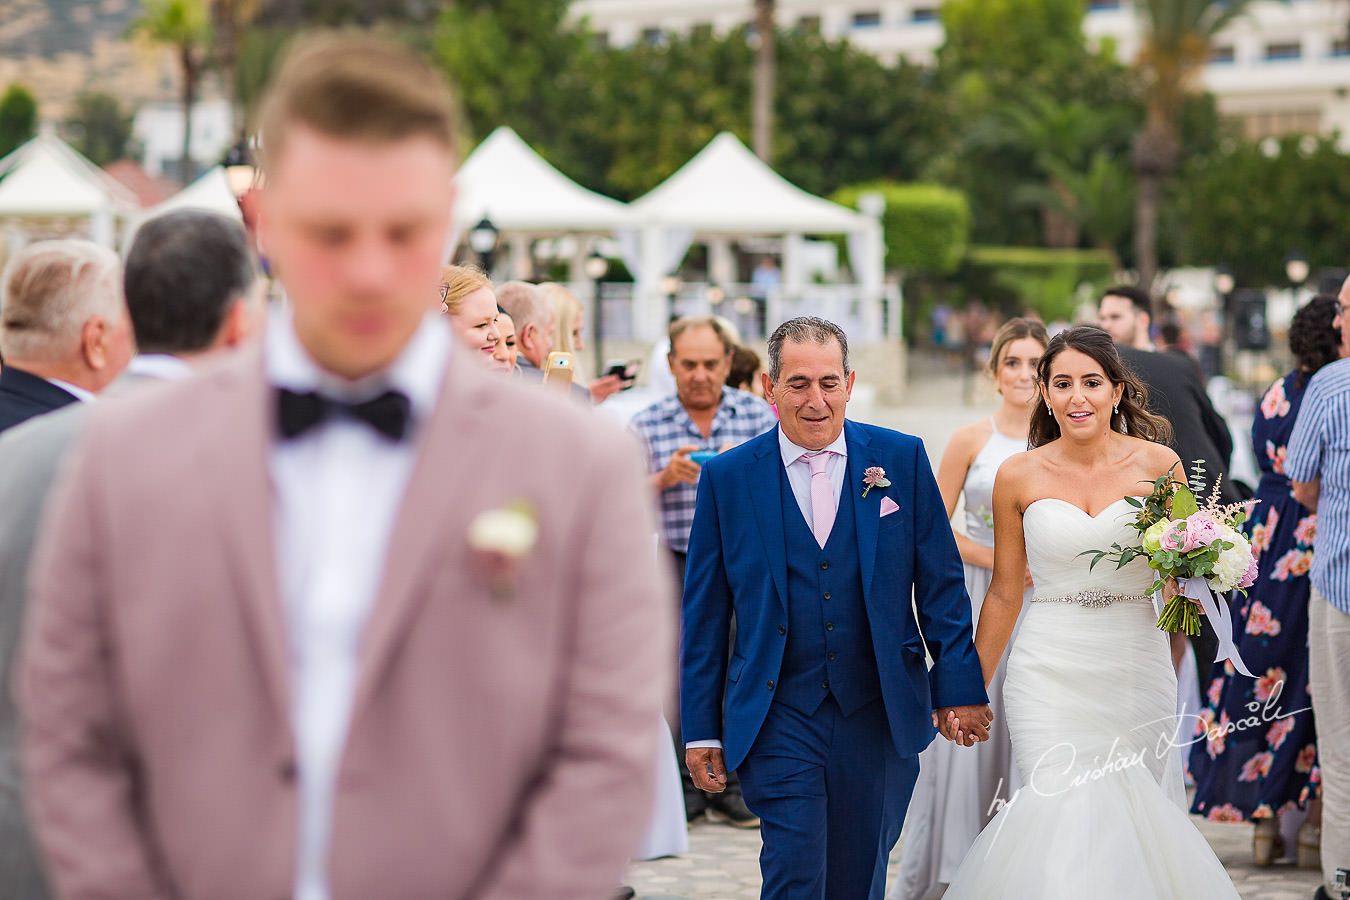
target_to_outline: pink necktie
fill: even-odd
[[[831,531],[836,512],[834,494],[827,468],[829,459],[833,452],[826,450],[806,457],[810,466],[811,478],[810,487],[813,527],[813,533],[819,545],[823,548]]]

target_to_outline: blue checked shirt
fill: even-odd
[[[1350,359],[1330,363],[1318,371],[1309,382],[1287,450],[1285,473],[1292,481],[1309,482],[1320,479],[1317,524],[1310,578],[1319,593],[1341,612],[1350,613]]]
[[[777,426],[777,418],[770,406],[751,393],[724,387],[721,403],[714,417],[709,436],[704,438],[676,395],[660,400],[637,415],[629,426],[642,438],[646,448],[649,475],[663,470],[676,450],[683,446],[695,445],[701,450],[717,451],[727,444],[740,444]],[[672,549],[682,553],[687,551],[696,502],[697,484],[680,483],[663,491],[660,496],[662,538]]]

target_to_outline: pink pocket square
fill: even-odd
[[[898,504],[888,497],[883,497],[880,506],[880,517],[884,517],[894,513],[899,510]]]

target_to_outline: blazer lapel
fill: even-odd
[[[403,499],[392,528],[380,586],[365,632],[351,721],[355,723],[397,645],[398,639],[430,592],[417,589],[428,567],[444,563],[446,535],[467,533],[471,511],[485,506],[480,494],[491,499],[498,486],[490,480],[447,476],[447,467],[455,461],[487,458],[497,450],[491,445],[492,430],[488,419],[494,410],[487,380],[498,376],[479,368],[462,353],[452,353],[447,365],[446,378],[434,411],[416,432],[416,456]]]
[[[260,665],[281,715],[289,721],[290,709],[288,656],[286,630],[278,594],[272,479],[268,464],[268,450],[274,437],[271,393],[263,373],[261,349],[257,343],[241,352],[224,384],[218,416],[233,427],[221,431],[221,439],[213,445],[216,459],[202,470],[233,473],[234,477],[209,479],[227,553],[233,558],[234,587],[259,650]]]
[[[854,498],[854,510],[861,575],[865,601],[869,597],[878,549],[878,542],[881,492],[875,489],[865,498],[860,498],[865,469],[880,462],[867,456],[871,452],[869,439],[865,431],[854,423],[846,420],[845,433],[848,451],[845,491],[858,490],[859,496]]]
[[[747,487],[767,558],[770,572],[781,602],[786,610],[787,602],[787,570],[783,512],[782,475],[783,465],[775,428],[759,439],[760,445],[756,450],[756,460],[746,469]]]

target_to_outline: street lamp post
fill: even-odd
[[[1285,258],[1285,273],[1295,292],[1295,298],[1297,302],[1297,293],[1310,276],[1310,265],[1306,257],[1301,250],[1295,249]]]
[[[492,271],[499,231],[486,215],[468,231],[468,242],[471,248],[479,255],[483,268],[490,276]]]
[[[595,357],[595,377],[598,378],[604,375],[603,362],[603,326],[601,289],[603,279],[609,269],[609,261],[597,250],[592,251],[585,261],[583,270],[593,283],[593,299],[592,306],[594,359]]]
[[[675,319],[677,297],[682,287],[682,281],[677,275],[668,275],[661,280],[662,292],[666,295],[668,303],[668,322]]]

